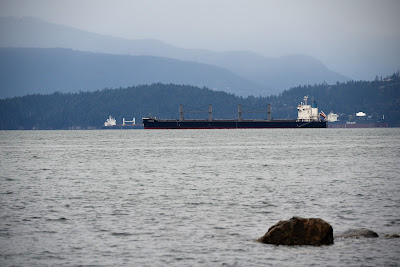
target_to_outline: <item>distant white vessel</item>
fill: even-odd
[[[110,115],[108,119],[105,121],[104,125],[105,127],[109,127],[116,126],[116,122],[115,118],[114,118]]]
[[[136,124],[136,121],[134,117],[132,120],[125,120],[125,118],[123,118],[123,123],[117,125],[116,119],[110,115],[108,119],[105,122],[101,129],[143,129],[143,125],[139,124]]]

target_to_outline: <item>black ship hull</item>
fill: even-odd
[[[353,122],[340,121],[336,122],[328,122],[328,128],[388,128],[389,126],[387,122],[369,122],[365,121],[359,122]]]
[[[234,129],[257,128],[326,128],[328,124],[324,121],[320,121],[304,122],[293,120],[244,120],[240,121],[236,120],[214,120],[210,121],[206,120],[186,120],[182,121],[176,120],[161,120],[153,118],[144,118],[143,121],[144,129]]]
[[[102,126],[101,129],[144,129],[144,126],[142,125],[115,125],[111,126]]]

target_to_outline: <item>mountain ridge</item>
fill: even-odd
[[[0,98],[18,96],[37,93],[92,91],[107,88],[115,88],[160,82],[165,83],[188,84],[222,90],[239,95],[243,95],[249,92],[258,93],[258,86],[222,68],[205,64],[151,56],[135,56],[103,54],[79,51],[62,48],[0,48]]]
[[[249,51],[234,51],[218,52],[201,49],[190,49],[180,48],[155,39],[141,39],[135,40],[109,36],[90,32],[63,25],[51,23],[35,18],[25,18],[1,17],[0,22],[0,36],[4,36],[0,41],[0,47],[40,47],[49,48],[56,47],[100,53],[136,55],[149,55],[207,64],[226,69],[247,80],[257,85],[259,89],[257,94],[266,95],[275,94],[294,86],[324,82],[332,83],[346,81],[350,78],[329,70],[321,61],[310,56],[302,55],[302,57],[290,55],[273,58],[268,58]]]

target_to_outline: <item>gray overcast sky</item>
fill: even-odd
[[[400,54],[396,47],[400,42],[400,0],[394,0],[302,0],[281,0],[277,1],[267,0],[146,0],[139,1],[112,0],[71,0],[59,1],[53,0],[21,1],[17,0],[7,1],[0,0],[0,16],[29,16],[41,18],[50,22],[67,25],[93,32],[132,39],[151,38],[161,40],[177,46],[188,48],[202,48],[220,51],[229,50],[250,50],[266,56],[280,56],[285,54],[304,53],[317,57],[334,70],[357,77],[357,71],[346,68],[346,61],[372,56],[374,58],[391,57],[381,51]],[[395,71],[392,66],[388,66],[388,70]]]

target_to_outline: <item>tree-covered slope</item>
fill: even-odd
[[[296,103],[301,96],[308,95],[314,97],[318,103],[321,111],[322,109],[326,114],[332,111],[340,115],[339,119],[343,120],[347,120],[350,116],[354,117],[357,112],[361,111],[372,117],[372,119],[381,119],[383,115],[393,123],[400,120],[400,79],[399,72],[394,74],[385,78],[377,78],[373,81],[351,81],[344,83],[338,83],[334,85],[322,84],[311,86],[302,86],[293,88],[282,93],[280,98],[280,103],[276,103],[279,107],[284,102],[290,105]]]
[[[199,107],[214,103],[216,116],[232,116],[236,104],[240,98],[224,92],[218,92],[203,88],[188,86],[158,83],[156,84],[130,87],[123,89],[108,89],[92,92],[68,93],[55,93],[48,95],[31,95],[0,100],[0,129],[58,129],[100,127],[109,115],[116,116],[117,122],[121,123],[124,116],[126,119],[134,117],[139,121],[143,117],[151,115],[167,118],[177,118],[179,104],[184,104],[194,107]]]
[[[108,89],[92,92],[66,93],[55,93],[47,95],[41,95],[37,94],[0,100],[0,129],[59,129],[82,128],[99,128],[110,114],[116,118],[119,124],[124,116],[127,120],[134,117],[139,121],[150,114],[159,118],[178,118],[178,110],[179,104],[207,109],[208,104],[212,104],[214,118],[223,118],[228,119],[237,118],[237,105],[242,103],[244,110],[253,107],[265,109],[269,102],[272,107],[272,115],[274,119],[285,118],[297,118],[297,112],[296,108],[305,95],[317,101],[320,109],[327,113],[331,111],[340,114],[339,119],[345,120],[361,110],[373,119],[378,119],[385,115],[391,126],[400,126],[400,76],[398,72],[388,77],[377,79],[373,81],[354,81],[332,85],[323,84],[298,87],[288,90],[277,96],[263,97],[240,97],[224,92],[191,86],[158,83],[150,85],[135,86],[122,89]],[[246,114],[246,118],[253,118],[266,117],[266,114]],[[207,114],[199,114],[203,118],[207,118]],[[194,115],[187,114],[186,119]]]

